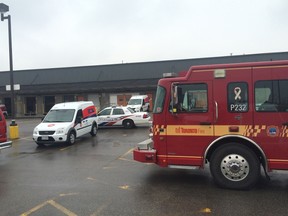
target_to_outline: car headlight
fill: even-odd
[[[59,128],[56,130],[56,134],[63,134],[64,132],[64,128]]]
[[[35,128],[33,132],[34,135],[38,135],[38,128]]]

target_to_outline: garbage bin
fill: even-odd
[[[10,125],[9,127],[10,135],[10,139],[18,139],[19,137],[19,130],[18,125],[17,125],[15,120],[12,120]]]

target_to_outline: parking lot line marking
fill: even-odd
[[[26,212],[20,215],[23,216],[27,216],[34,212],[38,210],[48,204],[46,203],[48,202],[44,202],[38,205]]]
[[[63,206],[57,203],[53,200],[50,200],[46,202],[50,204],[65,214],[69,216],[77,216],[76,214],[67,209]]]
[[[33,137],[29,136],[25,137],[16,139],[14,139],[14,141],[21,140],[26,140],[30,141],[33,140]]]
[[[111,167],[106,166],[102,168],[103,170],[110,169],[115,169],[117,167],[113,166],[109,166]]]
[[[30,136],[28,136],[26,137],[21,138],[18,140],[29,140],[30,141],[34,139]]]
[[[67,209],[63,206],[57,203],[53,200],[49,200],[47,201],[46,201],[38,205],[26,212],[21,214],[20,216],[27,216],[35,212],[48,204],[49,204],[56,208],[63,213],[68,216],[77,216],[77,214],[76,214],[71,211]]]
[[[132,152],[134,148],[132,148],[129,150],[121,156],[119,157],[122,158],[126,156]]]
[[[68,193],[66,194],[62,194],[58,195],[61,197],[68,196],[78,195],[80,193]]]
[[[92,180],[96,181],[96,178],[91,177],[87,177],[87,180]]]
[[[200,212],[203,213],[212,213],[211,209],[209,208],[203,208],[205,209],[201,209]]]
[[[135,161],[130,159],[119,157],[121,158],[117,158],[120,160],[132,162],[137,162]]]
[[[130,186],[128,185],[121,185],[123,186],[118,186],[118,188],[125,190],[129,190],[130,188]]]
[[[136,162],[136,161],[129,159],[125,158],[128,154],[133,153],[131,152],[135,149],[133,148],[130,149],[125,153],[118,158],[120,160],[132,162]]]
[[[73,146],[67,146],[69,147],[61,148],[60,151],[68,150],[66,149],[68,149],[72,147]]]
[[[97,212],[95,212],[89,216],[96,216],[100,214],[105,208],[108,208],[106,207],[112,203],[106,203],[108,204],[104,204],[99,207],[96,211]]]

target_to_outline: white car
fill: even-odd
[[[136,112],[132,109],[128,107],[127,107],[111,106],[113,107],[108,107],[99,112],[97,118],[97,122],[99,127],[121,126],[125,128],[131,128],[139,126],[150,126],[150,118],[151,118],[147,112]]]

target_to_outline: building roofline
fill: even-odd
[[[95,67],[93,68],[102,67],[120,66],[123,65],[131,65],[150,64],[154,64],[165,63],[174,62],[193,61],[200,61],[198,60],[205,61],[211,59],[215,60],[225,58],[231,58],[231,59],[245,56],[246,57],[258,56],[267,55],[276,55],[287,54],[288,56],[288,51],[284,52],[285,51],[281,52],[277,52],[259,53],[249,54],[235,55],[221,56],[211,57],[207,57],[187,58],[183,59],[165,60],[150,61],[140,62],[122,63],[118,63],[112,64],[114,63],[109,64],[93,65],[80,66],[62,67],[43,68],[39,68],[18,70],[12,70],[16,72],[19,71],[23,72],[28,71],[36,71],[42,70],[40,71],[55,70],[61,70],[61,69],[65,70],[71,68],[77,69],[88,68]],[[0,71],[0,73],[7,72],[11,72],[9,71]]]

